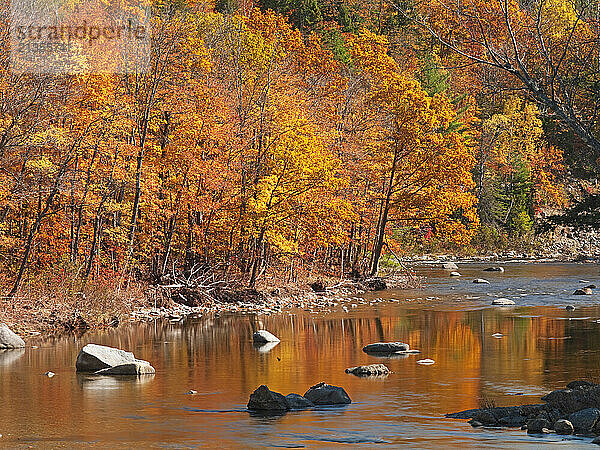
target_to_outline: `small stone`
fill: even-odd
[[[500,333],[494,333],[496,334],[492,334],[492,337],[499,339],[503,337],[504,337],[504,335]]]
[[[478,278],[473,280],[473,283],[478,284],[489,284],[489,281],[481,278]]]
[[[574,291],[573,295],[592,295],[593,293],[592,289],[588,288],[581,288],[583,289],[578,289]]]
[[[278,338],[268,331],[264,330],[258,330],[260,331],[256,331],[253,335],[253,339],[254,343],[256,343],[281,342]]]
[[[558,435],[559,434],[564,435],[568,435],[573,434],[574,430],[574,428],[572,424],[569,420],[563,419],[559,419],[561,420],[556,421],[554,425],[554,429]]]
[[[506,298],[497,298],[492,301],[492,305],[501,306],[510,306],[515,305],[515,302],[513,300]]]
[[[196,390],[191,389],[185,393],[187,394],[185,395],[196,395],[198,392]]]
[[[459,277],[462,275],[458,272],[454,271],[453,270],[450,274],[451,277]]]
[[[427,358],[427,359],[418,360],[417,363],[417,364],[426,365],[431,365],[435,364],[435,361],[431,359]]]
[[[55,376],[55,373],[50,371],[48,371],[43,374],[49,378],[51,378]]]
[[[575,306],[571,305],[568,305],[564,308],[568,311],[574,311],[576,309]]]

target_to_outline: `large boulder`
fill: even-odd
[[[91,372],[106,375],[136,375],[155,372],[153,367],[147,361],[139,360],[134,357],[133,353],[111,347],[94,344],[88,344],[81,349],[77,358],[76,365],[77,372]],[[107,370],[111,368],[114,372]]]
[[[600,417],[600,410],[596,408],[588,408],[575,412],[569,415],[568,420],[572,423],[575,433],[582,434],[586,434],[590,432]]]
[[[323,382],[311,387],[303,396],[316,405],[330,405],[349,404],[351,403],[351,399],[343,388],[329,385]]]
[[[366,345],[362,350],[366,353],[388,353],[405,352],[409,351],[409,345],[405,343],[399,342],[380,342]]]
[[[389,368],[383,364],[371,364],[371,365],[352,367],[345,370],[346,373],[350,373],[357,376],[377,376],[388,375],[390,372]]]
[[[106,368],[95,372],[95,374],[102,375],[137,375],[154,374],[155,370],[150,364],[144,361],[138,361],[140,360],[134,362],[125,364],[118,365],[113,367]]]
[[[274,335],[268,331],[264,330],[258,330],[260,331],[256,331],[253,335],[253,342],[257,344],[263,344],[273,342],[280,342],[280,340]]]
[[[22,348],[26,345],[22,338],[15,334],[6,324],[2,323],[0,325],[0,349],[9,349]]]
[[[270,391],[266,385],[261,385],[251,394],[247,406],[251,410],[274,411],[286,411],[290,409],[290,407],[285,397],[281,394],[276,392]]]
[[[287,395],[286,394],[285,399],[290,409],[304,409],[316,406],[311,402],[311,401],[300,395],[295,393],[291,393]]]

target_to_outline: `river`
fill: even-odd
[[[485,273],[481,264],[460,264],[461,278],[450,278],[447,271],[423,264],[415,270],[428,278],[423,289],[386,291],[366,294],[360,299],[348,299],[329,311],[315,312],[296,310],[270,315],[228,314],[192,319],[182,323],[155,322],[123,325],[117,329],[87,333],[80,337],[73,336],[30,340],[34,347],[0,353],[0,446],[8,448],[109,448],[278,447],[291,448],[336,447],[483,448],[589,447],[590,438],[551,435],[531,436],[518,429],[474,429],[464,421],[443,418],[444,413],[479,407],[483,401],[501,406],[540,402],[538,397],[575,379],[600,380],[600,296],[571,296],[583,279],[600,285],[599,265],[583,264],[535,264],[507,262],[505,273]],[[352,399],[352,405],[293,412],[276,416],[249,414],[245,407],[250,393],[262,383],[283,394],[294,392],[302,394],[319,380],[344,387]],[[157,374],[139,378],[97,377],[75,373],[74,364],[80,348],[90,342],[122,348],[153,364]],[[404,357],[378,358],[362,353],[362,347],[370,342],[399,340],[423,353]],[[381,362],[394,372],[385,378],[360,378],[344,373],[346,367]],[[251,332],[262,327],[279,336],[282,342],[269,350],[252,346]],[[508,297],[518,304],[513,307],[491,307],[494,297]],[[426,357],[435,360],[435,365],[423,366],[415,361]],[[472,284],[473,278],[488,278],[490,285]],[[576,305],[576,311],[565,311],[566,304]],[[57,374],[50,379],[43,374],[49,370]]]

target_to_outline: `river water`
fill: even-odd
[[[225,315],[194,319],[178,325],[164,322],[125,325],[113,330],[28,342],[39,347],[0,353],[0,446],[7,448],[104,448],[285,447],[329,447],[492,448],[589,447],[590,438],[552,436],[530,436],[518,429],[474,429],[464,421],[443,418],[444,413],[479,407],[481,402],[494,402],[498,407],[540,402],[538,397],[575,379],[600,380],[600,296],[571,296],[574,289],[584,286],[579,279],[600,284],[599,265],[505,263],[506,273],[484,273],[482,264],[461,264],[462,278],[450,278],[447,271],[424,265],[416,270],[428,277],[424,289],[370,293],[359,299],[349,299],[328,311],[316,313],[297,310],[271,315]],[[250,393],[262,383],[281,393],[302,393],[321,380],[345,388],[353,401],[351,405],[294,412],[268,417],[248,413],[245,407]],[[75,374],[74,364],[80,347],[90,342],[122,348],[155,365],[156,375],[139,378],[97,377]],[[364,354],[361,349],[368,342],[403,340],[423,353],[406,357],[378,358]],[[358,378],[343,371],[349,366],[383,362],[394,372],[386,378]],[[272,349],[255,348],[250,340],[253,330],[267,328],[282,340]],[[518,304],[514,307],[491,307],[493,297],[508,297]],[[478,276],[490,280],[489,286],[471,283]],[[436,361],[428,367],[416,363],[425,357]],[[564,310],[568,303],[577,306],[574,312]],[[49,370],[57,374],[52,379],[42,375]],[[198,391],[195,395],[185,394],[191,389]]]

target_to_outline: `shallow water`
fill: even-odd
[[[189,320],[185,324],[153,323],[123,326],[115,330],[49,340],[29,341],[39,347],[0,353],[0,446],[9,448],[138,447],[182,448],[205,447],[371,447],[449,448],[454,447],[524,448],[589,446],[590,439],[552,435],[531,437],[519,429],[474,429],[464,421],[442,418],[445,413],[478,407],[482,399],[503,406],[538,402],[541,395],[579,377],[600,380],[600,297],[570,295],[582,279],[600,285],[598,265],[507,263],[505,274],[481,272],[483,265],[460,265],[461,279],[448,278],[448,272],[423,265],[416,270],[429,278],[424,289],[367,294],[364,298],[346,300],[328,312],[295,311],[273,315],[227,315]],[[267,417],[246,412],[245,405],[251,392],[262,383],[281,393],[303,393],[319,380],[344,387],[354,402],[346,407],[317,409]],[[73,366],[79,349],[89,341],[133,351],[137,357],[151,361],[158,373],[140,378],[96,377],[76,374]],[[365,344],[384,340],[401,340],[422,351],[420,355],[378,359],[360,351]],[[394,372],[386,378],[358,378],[343,372],[349,366],[382,362]],[[253,330],[266,327],[283,341],[271,349],[255,348],[250,340]],[[516,301],[516,307],[490,307],[493,297],[507,297]],[[415,363],[424,357],[437,361],[429,367]],[[472,284],[474,277],[488,278],[490,285]],[[578,307],[572,313],[563,309],[568,303]],[[52,379],[42,375],[49,369],[57,374]],[[199,394],[186,395],[191,388]]]

